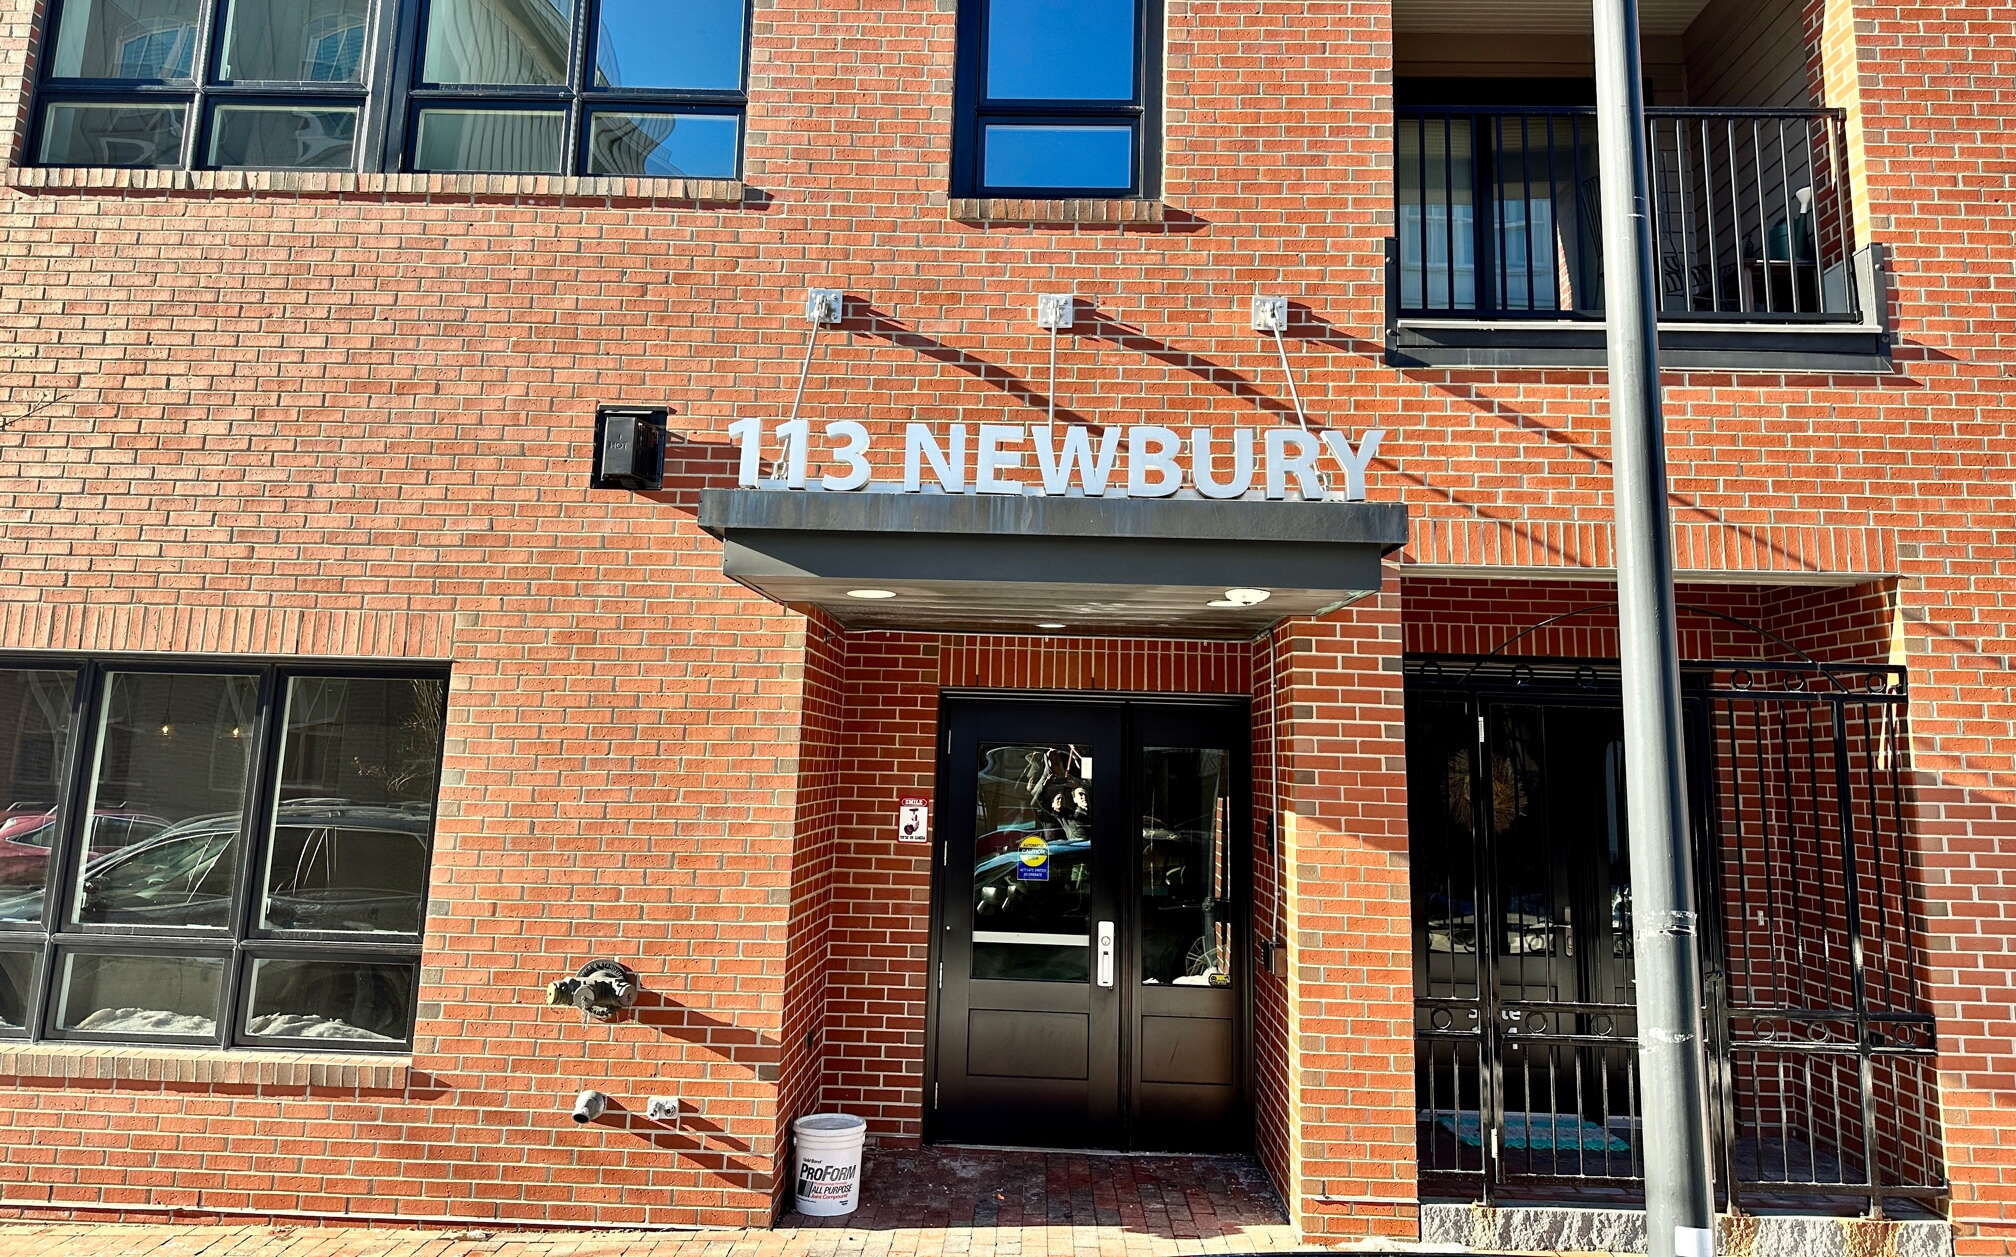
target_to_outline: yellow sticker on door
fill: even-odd
[[[1016,876],[1018,881],[1049,881],[1049,852],[1047,840],[1039,836],[1032,835],[1021,840],[1019,847],[1019,864],[1016,870]]]

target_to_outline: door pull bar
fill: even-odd
[[[1097,985],[1108,989],[1114,986],[1115,976],[1115,927],[1112,921],[1101,921],[1098,926],[1097,941]]]

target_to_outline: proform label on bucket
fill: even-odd
[[[851,1192],[859,1169],[858,1163],[827,1164],[801,1159],[795,1194],[802,1198],[812,1200],[845,1200]]]

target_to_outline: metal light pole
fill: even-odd
[[[1650,1257],[1712,1257],[1714,1226],[1706,1102],[1706,1071],[1694,874],[1687,809],[1663,426],[1656,340],[1656,285],[1637,0],[1593,0],[1600,182],[1620,618],[1620,656],[1633,891],[1637,1005]]]

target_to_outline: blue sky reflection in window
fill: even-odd
[[[1131,100],[1135,94],[1135,0],[988,0],[986,35],[986,94],[989,100]]]
[[[603,0],[600,8],[593,87],[735,91],[743,86],[744,0]]]

